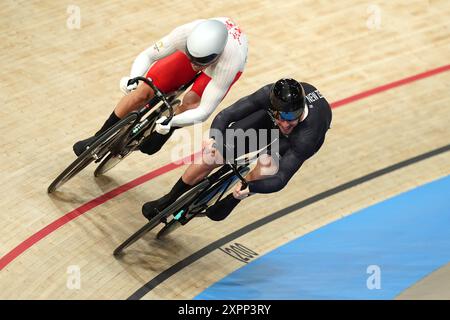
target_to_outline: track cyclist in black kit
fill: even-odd
[[[232,105],[219,113],[213,121],[210,132],[210,139],[203,144],[203,153],[201,163],[191,164],[169,193],[159,199],[145,203],[142,209],[144,216],[149,220],[209,174],[215,168],[224,164],[224,154],[227,160],[233,159],[243,154],[238,154],[236,144],[245,142],[245,153],[252,152],[256,149],[248,146],[245,136],[234,135],[232,139],[226,134],[226,130],[236,130],[241,129],[245,132],[251,130],[258,132],[269,132],[265,145],[270,145],[267,149],[267,153],[260,155],[254,169],[247,175],[248,187],[242,191],[240,182],[235,186],[234,191],[212,206],[205,212],[206,216],[215,221],[223,220],[228,216],[241,200],[255,193],[272,193],[282,190],[306,160],[313,156],[322,146],[327,131],[330,127],[332,116],[330,105],[317,89],[312,85],[292,79],[280,79],[276,83],[266,85],[250,95],[242,98]],[[229,158],[227,151],[231,148],[235,151]]]

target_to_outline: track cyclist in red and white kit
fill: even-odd
[[[167,118],[163,117],[157,120],[156,130],[140,146],[141,151],[148,154],[152,154],[158,151],[169,138],[176,128],[182,127],[205,121],[213,112],[224,98],[233,84],[238,80],[244,70],[247,61],[248,45],[246,36],[241,30],[230,18],[220,17],[208,19],[200,19],[180,26],[139,54],[132,65],[130,75],[121,79],[120,88],[126,94],[120,101],[105,123],[95,135],[74,144],[73,149],[78,157],[100,135],[115,124],[129,113],[143,107],[154,95],[153,90],[145,83],[129,85],[129,79],[139,76],[145,76],[151,78],[156,86],[164,93],[174,91],[195,77],[196,73],[201,73],[183,99],[182,104],[178,107],[172,120],[166,125],[161,124]]]

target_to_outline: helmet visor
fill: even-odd
[[[219,56],[218,54],[212,54],[205,57],[196,57],[192,56],[187,48],[186,49],[186,54],[190,61],[194,64],[200,66],[206,66],[216,61]]]
[[[279,111],[272,111],[272,114],[275,119],[287,121],[293,121],[300,118],[303,113],[303,109],[301,109],[299,110],[287,112]]]

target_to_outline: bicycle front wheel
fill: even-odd
[[[113,255],[115,256],[119,256],[125,248],[126,248],[138,240],[147,233],[155,227],[161,222],[160,219],[158,219],[154,218],[141,228],[137,231],[120,245],[114,250]]]
[[[55,179],[49,186],[47,190],[48,193],[52,193],[68,181],[94,161],[102,159],[110,150],[110,147],[114,145],[123,135],[127,133],[127,129],[138,119],[138,113],[130,113],[130,114],[104,133],[96,140],[92,144],[59,175]]]

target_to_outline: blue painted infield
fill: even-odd
[[[450,261],[450,175],[357,212],[323,227],[280,247],[237,270],[199,294],[195,299],[392,299],[406,289],[427,275]],[[380,268],[380,289],[368,290],[367,281],[374,271],[367,272],[368,266],[376,266]]]

